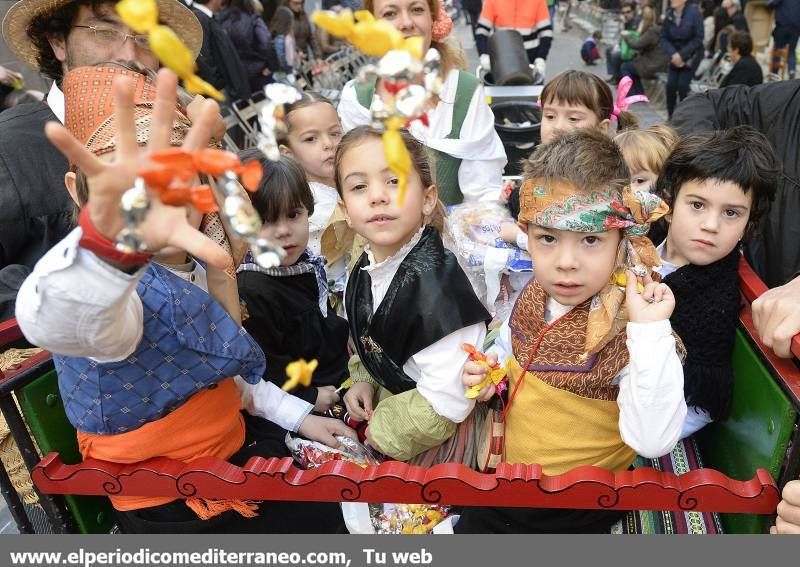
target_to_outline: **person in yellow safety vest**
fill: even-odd
[[[553,29],[547,4],[547,0],[485,0],[483,6],[477,26],[475,37],[478,51],[481,56],[482,65],[488,58],[488,39],[495,29],[511,29],[519,32],[522,36],[527,55],[530,63],[534,63],[537,58],[546,59],[550,49],[553,35]]]

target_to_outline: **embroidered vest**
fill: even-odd
[[[539,463],[547,474],[558,474],[582,465],[594,465],[622,471],[629,466],[636,454],[621,439],[618,426],[619,410],[617,403],[618,386],[612,383],[617,374],[629,364],[625,332],[619,333],[598,353],[583,360],[583,349],[588,318],[590,299],[565,314],[545,335],[527,372],[523,375],[520,365],[527,363],[537,338],[546,329],[545,314],[546,294],[536,280],[532,280],[521,293],[514,307],[510,321],[514,358],[509,375],[510,391],[522,380],[506,418],[506,461],[513,463]]]
[[[369,262],[364,252],[350,275],[346,291],[345,304],[351,334],[361,361],[374,379],[394,395],[416,387],[414,380],[403,372],[402,367],[411,356],[458,330],[481,321],[487,322],[491,317],[475,294],[473,288],[452,252],[446,249],[437,230],[429,225],[424,231],[420,240],[403,260],[392,280],[383,300],[374,313],[370,274],[362,268]]]
[[[136,288],[143,304],[143,336],[135,351],[124,360],[105,363],[85,358],[54,355],[61,393],[68,419],[79,431],[98,434],[118,434],[133,430],[162,417],[180,406],[191,396],[202,389],[216,387],[217,383],[231,376],[240,375],[249,383],[258,383],[266,368],[264,353],[257,344],[206,291],[176,276],[157,264],[151,264]]]
[[[463,195],[459,186],[458,173],[462,160],[437,150],[429,149],[431,158],[435,160],[435,175],[439,199],[447,206],[463,203]],[[445,139],[460,139],[461,131],[473,96],[479,85],[478,79],[473,75],[459,70],[455,99],[452,112],[451,130]],[[362,106],[369,109],[375,92],[375,82],[364,84],[356,82],[355,86],[357,99]]]

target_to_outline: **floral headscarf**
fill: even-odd
[[[669,208],[657,195],[644,191],[633,191],[627,186],[621,191],[616,188],[599,189],[586,192],[581,191],[568,182],[559,180],[529,179],[524,182],[520,191],[520,210],[519,221],[553,229],[589,233],[605,232],[620,228],[623,237],[620,242],[614,274],[607,284],[591,301],[585,348],[587,355],[600,351],[627,324],[627,312],[624,307],[625,292],[614,280],[613,276],[629,267],[641,275],[662,264],[653,243],[646,237],[650,224],[667,213]]]

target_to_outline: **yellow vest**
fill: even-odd
[[[546,474],[559,474],[579,466],[594,465],[617,471],[628,469],[636,453],[622,441],[619,430],[618,387],[612,383],[616,375],[627,365],[629,360],[624,331],[612,338],[597,354],[588,356],[583,353],[591,299],[575,307],[549,327],[545,320],[546,293],[534,279],[520,294],[510,320],[514,356],[509,373],[509,392],[514,393],[506,416],[505,433],[505,461],[511,463],[540,464]],[[530,367],[523,377],[522,366],[530,360]],[[531,360],[531,354],[537,343],[538,347]]]
[[[554,387],[544,382],[531,372],[527,372],[506,417],[505,442],[505,460],[509,463],[540,464],[544,472],[550,475],[559,474],[583,465],[594,465],[617,471],[626,470],[635,459],[635,452],[622,441],[618,427],[619,409],[616,400],[604,400],[588,398]],[[521,365],[513,358],[509,374],[511,392],[521,376]]]

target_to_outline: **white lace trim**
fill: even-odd
[[[420,240],[426,225],[423,225],[406,244],[405,244],[394,254],[388,257],[384,260],[376,263],[369,245],[365,247],[369,264],[361,269],[368,272],[373,279],[381,276],[385,273],[389,273],[393,276],[399,266],[408,254]]]

